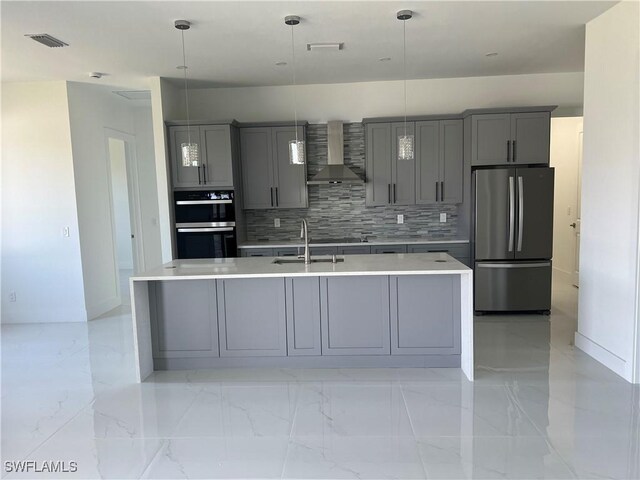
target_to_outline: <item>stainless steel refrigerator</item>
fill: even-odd
[[[551,292],[553,223],[554,169],[546,167],[478,169],[473,172],[473,233],[472,237],[474,270],[474,309],[478,312],[540,311],[548,313],[551,306]]]

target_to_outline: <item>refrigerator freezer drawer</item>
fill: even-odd
[[[477,262],[474,275],[475,281],[475,298],[474,307],[476,311],[545,311],[551,309],[551,281],[552,273],[550,261],[538,261],[536,262],[514,262],[510,263],[494,262]]]

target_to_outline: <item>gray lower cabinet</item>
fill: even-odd
[[[313,255],[334,255],[338,254],[338,247],[332,246],[313,246],[315,247],[310,247],[310,254]],[[303,252],[303,249],[301,249],[301,252]]]
[[[289,141],[296,139],[296,129],[292,126],[284,126],[272,127],[246,127],[240,129],[240,152],[242,168],[244,202],[243,209],[301,208],[308,208],[308,201],[306,180],[306,165],[293,165],[289,163]],[[297,133],[299,139],[305,139],[305,128],[299,125]]]
[[[407,253],[407,245],[371,245],[371,254],[380,254],[395,253],[393,254],[402,253]]]
[[[389,276],[349,276],[347,277],[320,277],[322,346],[322,355],[390,355],[389,306]]]
[[[293,247],[284,247],[282,248],[276,248],[273,250],[274,254],[274,256],[281,257],[291,257],[289,256],[297,257],[298,255],[303,253],[303,248]]]
[[[321,355],[320,302],[320,279],[315,277],[286,278],[287,336],[287,351],[289,356],[310,355]]]
[[[285,297],[285,278],[261,278],[259,279],[229,279],[217,281],[218,316],[218,324],[220,340],[220,357],[282,356],[287,356],[287,343]]]
[[[460,278],[454,275],[423,275],[417,276],[408,275],[390,277],[391,354],[460,354]]]
[[[219,357],[217,321],[215,280],[182,280],[180,281],[166,281],[150,282],[149,287],[151,318],[155,325],[152,329],[152,346],[154,358]]]
[[[367,254],[371,254],[371,247],[368,245],[351,245],[347,246],[337,246],[337,253],[341,255]]]

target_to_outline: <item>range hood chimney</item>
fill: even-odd
[[[363,184],[364,180],[344,164],[344,157],[343,122],[339,121],[329,121],[327,125],[328,164],[310,180],[306,183],[310,185],[339,184]]]

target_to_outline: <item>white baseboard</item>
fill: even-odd
[[[83,308],[60,308],[52,307],[40,308],[27,307],[23,308],[17,308],[5,309],[2,313],[1,324],[19,324],[42,323],[86,322],[88,319],[87,311]]]
[[[576,332],[574,338],[575,342],[575,346],[629,382],[634,381],[630,377],[627,362],[611,352],[578,332]]]
[[[87,315],[89,320],[94,319],[113,309],[122,304],[121,297],[119,296],[115,296],[91,306],[87,306]]]

